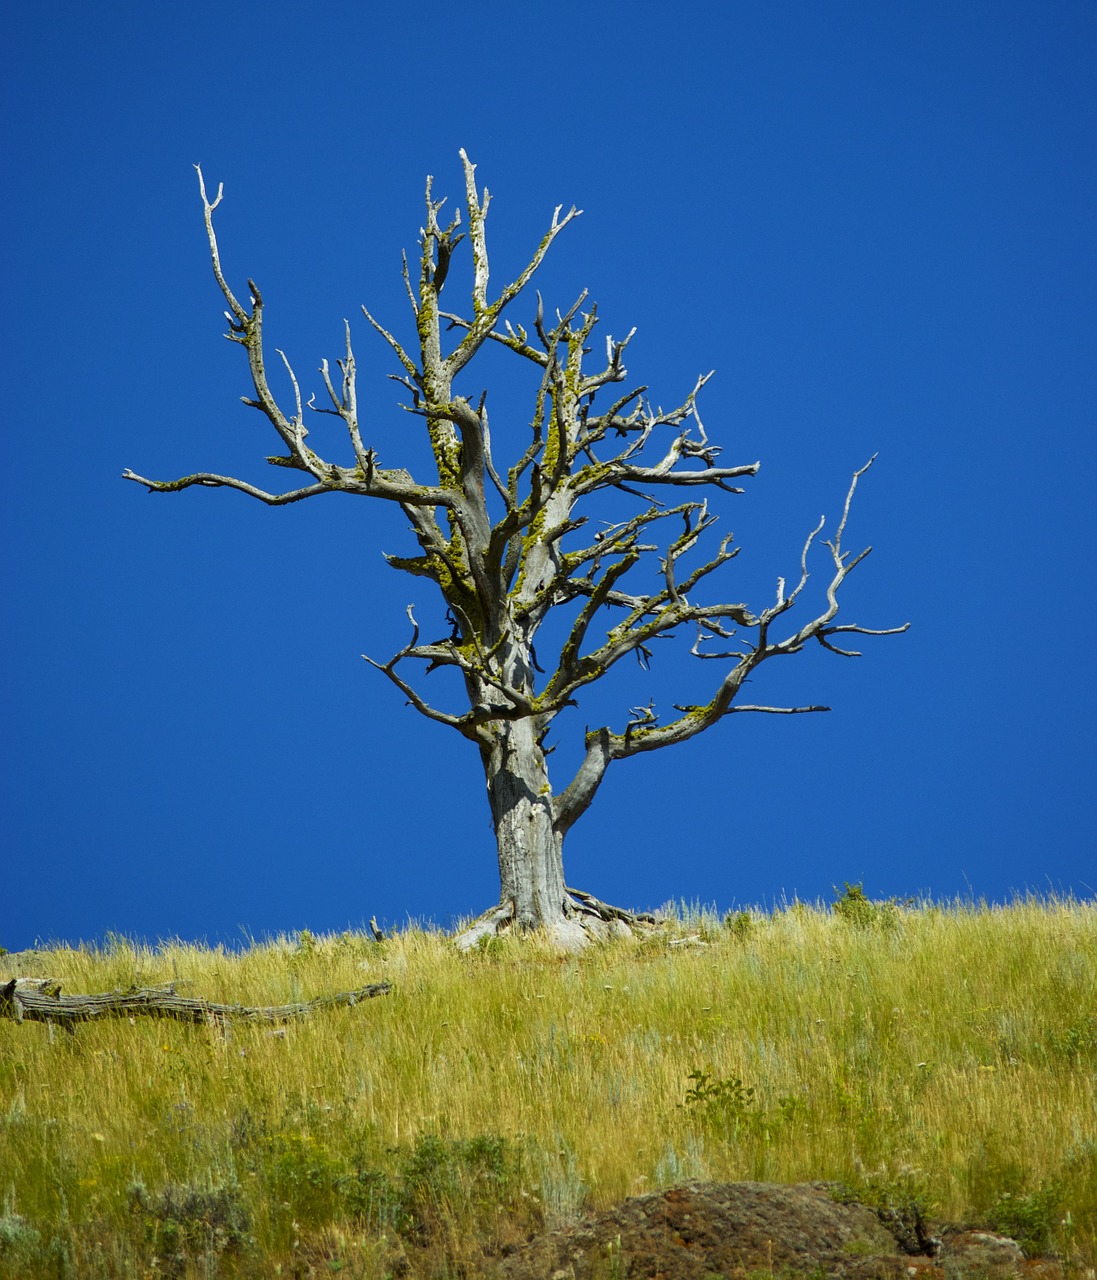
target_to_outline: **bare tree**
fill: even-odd
[[[589,807],[612,762],[687,741],[735,713],[800,714],[828,710],[821,706],[760,706],[736,701],[745,683],[766,660],[799,652],[813,640],[834,653],[856,656],[839,636],[897,634],[836,621],[839,589],[870,549],[853,554],[842,545],[855,487],[871,462],[854,474],[829,550],[829,580],[817,611],[789,630],[778,624],[804,601],[809,558],[824,528],[822,519],[803,544],[799,577],[790,589],[779,579],[774,603],[755,611],[742,603],[703,603],[713,575],[738,554],[728,534],[698,563],[692,553],[715,521],[705,493],[742,493],[732,482],[757,473],[760,463],[724,466],[698,415],[697,398],[710,373],[670,412],[652,406],[642,385],[622,391],[628,341],[606,337],[604,363],[588,369],[597,312],[584,291],[569,309],[547,317],[539,294],[530,331],[502,315],[529,284],[556,237],[581,211],[559,209],[524,270],[496,294],[490,293],[486,224],[490,195],[477,190],[474,168],[462,150],[472,273],[471,300],[464,315],[442,310],[440,296],[462,233],[460,210],[445,227],[428,178],[416,284],[404,259],[404,279],[415,320],[417,345],[411,350],[362,308],[398,359],[409,412],[424,420],[436,473],[424,484],[403,469],[383,468],[376,449],[363,441],[349,324],[337,375],[320,365],[327,403],[304,402],[294,370],[279,350],[293,393],[292,409],[281,406],[271,389],[263,335],[264,301],[253,280],[245,304],[231,289],[222,271],[213,218],[224,189],[211,202],[198,169],[214,275],[228,305],[229,339],[245,347],[254,393],[243,402],[264,414],[285,449],[267,462],[303,473],[303,486],[273,493],[233,477],[201,472],[166,483],[123,472],[153,492],[174,492],[194,485],[233,488],[273,506],[336,492],[385,500],[398,506],[410,523],[421,554],[386,557],[395,568],[433,581],[447,607],[450,633],[424,642],[410,606],[411,639],[385,663],[366,659],[392,682],[418,712],[476,744],[483,766],[496,838],[501,885],[500,902],[461,935],[464,946],[505,927],[544,927],[566,947],[628,927],[639,918],[566,886],[561,850],[568,831]],[[708,702],[678,706],[665,722],[650,705],[629,712],[620,728],[586,729],[581,763],[562,792],[550,783],[546,737],[556,717],[626,657],[646,662],[654,642],[686,627],[696,633],[691,653],[720,669]],[[532,367],[537,385],[522,453],[496,464],[485,393],[475,402],[453,392],[454,381],[486,343],[495,343]],[[468,706],[454,712],[430,703],[406,673],[413,661],[459,672]],[[345,464],[328,462],[307,443],[306,410],[342,419],[352,455]],[[585,513],[610,491],[627,496],[633,514],[592,531]],[[534,641],[552,611],[563,620],[563,640],[549,667]],[[641,566],[657,570],[641,583]]]

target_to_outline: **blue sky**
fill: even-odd
[[[416,422],[399,411],[388,351],[361,320],[360,305],[407,331],[398,254],[415,249],[425,174],[456,201],[463,145],[494,195],[489,228],[496,281],[519,268],[559,203],[585,210],[556,245],[540,284],[552,306],[589,287],[609,333],[637,327],[628,368],[664,405],[683,398],[699,372],[717,368],[701,411],[727,462],[763,461],[760,475],[720,515],[744,552],[724,573],[727,598],[767,601],[821,512],[836,517],[852,470],[880,452],[858,495],[848,537],[875,550],[844,587],[844,614],[868,627],[913,623],[906,636],[869,642],[859,662],[810,653],[760,677],[752,700],[829,703],[825,717],[736,717],[686,746],[617,764],[564,851],[569,881],[610,901],[646,908],[675,898],[729,906],[823,897],[852,880],[874,895],[1007,898],[1021,890],[1094,893],[1094,599],[1086,560],[1094,544],[1097,9],[1087,3],[845,3],[480,6],[255,3],[91,6],[11,7],[4,21],[4,437],[8,479],[2,511],[6,670],[0,946],[127,935],[233,941],[307,927],[317,931],[478,913],[497,898],[495,856],[477,753],[457,736],[418,718],[359,654],[387,657],[407,640],[406,604],[429,616],[428,584],[388,570],[379,553],[409,546],[400,513],[337,497],[273,510],[226,490],[152,496],[120,477],[221,470],[269,484],[272,436],[238,398],[248,390],[241,353],[223,340],[222,304],[209,270],[193,164],[227,192],[218,225],[228,277],[263,287],[270,345],[285,348],[302,378],[341,350],[343,316],[354,321],[364,430],[389,465],[416,458]],[[627,705],[681,699],[694,675],[682,650],[560,722],[560,786],[585,717],[619,724]],[[522,439],[522,386],[491,365],[493,437]]]

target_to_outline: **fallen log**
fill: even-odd
[[[0,987],[0,1016],[13,1018],[18,1022],[31,1020],[63,1025],[70,1029],[74,1023],[101,1017],[128,1017],[143,1016],[164,1017],[197,1023],[232,1019],[259,1022],[285,1022],[327,1008],[356,1005],[363,1000],[387,993],[391,988],[390,983],[376,983],[356,990],[340,992],[286,1005],[265,1007],[221,1004],[177,995],[173,984],[92,994],[61,995],[61,984],[52,979],[15,977]]]

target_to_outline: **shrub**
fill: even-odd
[[[724,1138],[734,1137],[758,1121],[761,1113],[755,1098],[755,1090],[737,1077],[718,1078],[709,1072],[695,1069],[686,1077],[694,1083],[686,1092],[684,1105],[701,1118],[706,1126]]]
[[[293,1220],[309,1226],[324,1226],[335,1218],[340,1208],[346,1165],[312,1134],[290,1134],[280,1133],[268,1140],[267,1187],[274,1202],[282,1206]]]
[[[401,1161],[403,1209],[420,1230],[430,1231],[439,1218],[485,1222],[510,1202],[516,1181],[515,1159],[506,1138],[488,1135],[455,1141],[428,1134],[420,1139]]]
[[[211,1188],[170,1185],[157,1196],[152,1196],[141,1182],[135,1182],[128,1187],[131,1209],[143,1225],[146,1242],[151,1245],[165,1274],[172,1276],[184,1276],[189,1258],[202,1258],[208,1271],[223,1254],[239,1252],[251,1243],[249,1217],[241,1202],[239,1190],[233,1183]]]
[[[750,912],[743,910],[736,912],[729,911],[724,917],[723,922],[724,926],[737,940],[744,941],[750,936],[755,927],[755,922]]]
[[[1045,1182],[1036,1191],[1025,1193],[1007,1191],[1000,1194],[989,1216],[990,1224],[994,1230],[1015,1240],[1029,1257],[1051,1253],[1062,1209],[1063,1199],[1061,1187],[1055,1182]]]
[[[833,913],[850,925],[857,928],[894,928],[899,922],[899,906],[894,900],[878,903],[866,898],[861,882],[854,885],[845,882],[845,891],[839,895],[836,887],[834,892],[838,895],[832,906]]]
[[[37,1253],[41,1240],[40,1233],[28,1224],[19,1214],[15,1213],[9,1203],[0,1217],[0,1259],[12,1265],[25,1260]]]

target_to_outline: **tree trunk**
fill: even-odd
[[[498,721],[492,726],[490,743],[483,743],[481,750],[497,844],[501,889],[500,903],[473,922],[456,940],[464,951],[508,929],[541,929],[548,940],[565,951],[578,951],[593,941],[629,935],[636,926],[653,926],[654,918],[610,906],[587,893],[566,886],[562,855],[563,836],[554,826],[552,818],[552,793],[536,721],[530,717],[511,721]]]
[[[515,718],[499,718],[483,726],[479,740],[496,841],[501,886],[500,902],[458,935],[458,945],[466,950],[507,929],[542,930],[555,945],[575,952],[592,941],[631,933],[631,926],[654,923],[651,916],[639,916],[603,903],[589,894],[566,887],[562,854],[564,833],[553,822],[553,795],[542,741],[548,721],[535,714]],[[498,647],[502,677],[508,687],[533,697],[532,658],[528,639],[513,635]],[[498,705],[498,691],[488,682],[468,680],[469,702],[474,706]]]
[[[497,845],[501,890],[501,904],[513,903],[513,923],[523,929],[543,926],[552,928],[564,921],[566,893],[562,857],[562,839],[553,828],[550,785],[543,749],[537,740],[533,720],[527,718],[514,721],[501,721],[492,727],[492,745],[481,748]]]
[[[479,744],[496,840],[500,880],[500,904],[483,918],[484,928],[469,930],[477,935],[463,939],[462,945],[470,946],[482,936],[510,926],[523,930],[542,928],[562,939],[569,931],[569,915],[562,860],[562,836],[553,827],[552,792],[542,740],[546,726],[536,715],[512,719],[499,719],[485,725]],[[510,686],[533,693],[533,671],[529,644],[522,636],[511,634],[499,650],[502,675]],[[473,705],[491,705],[498,692],[484,682],[472,682],[468,691]]]

